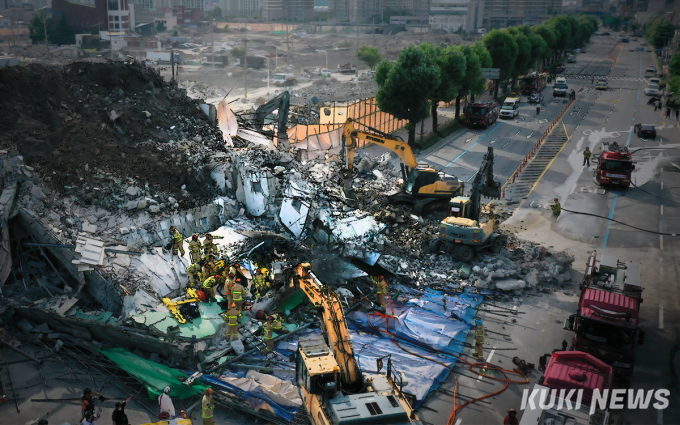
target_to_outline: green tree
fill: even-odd
[[[230,52],[230,55],[235,58],[240,58],[244,57],[245,53],[245,48],[234,47]]]
[[[474,96],[481,93],[486,89],[486,79],[481,77],[483,71],[481,71],[483,60],[478,54],[476,48],[466,45],[457,46],[465,58],[466,69],[464,74],[464,78],[460,81],[460,88],[456,97],[456,104],[455,119],[459,119],[460,113],[460,98],[470,93]],[[492,61],[486,50],[482,45],[480,50],[485,54],[488,63]]]
[[[62,16],[56,28],[54,28],[48,31],[49,35],[49,40],[54,43],[59,45],[68,44],[75,44],[75,36],[73,31],[69,28],[67,20],[65,16]],[[48,25],[49,27],[52,21],[48,21]]]
[[[494,29],[486,35],[483,40],[488,51],[492,59],[492,67],[500,69],[500,81],[508,80],[513,75],[517,55],[519,50],[517,43],[512,35],[507,31]],[[494,92],[494,98],[496,98],[498,93],[498,80]]]
[[[457,46],[448,46],[444,48],[427,43],[423,43],[419,47],[425,53],[427,57],[434,58],[439,68],[440,78],[439,84],[434,91],[430,100],[431,104],[431,114],[433,122],[433,130],[438,133],[438,116],[437,111],[439,102],[451,102],[458,96],[461,88],[461,83],[464,79],[466,70],[465,56]]]
[[[386,7],[383,12],[383,22],[389,24],[390,22],[390,18],[393,16],[398,16],[406,14],[408,14],[406,11],[400,10],[394,8],[388,7]]]
[[[673,36],[674,26],[663,17],[659,16],[649,20],[644,26],[645,32],[645,37],[649,43],[657,49],[660,49],[664,47],[669,43]]]
[[[39,42],[43,42],[45,39],[45,28],[51,24],[51,19],[48,18],[45,12],[41,12],[34,15],[29,23],[30,37],[33,43]]]
[[[680,54],[675,54],[672,58],[669,64],[669,71],[672,76],[680,76]]]
[[[220,7],[219,6],[215,6],[210,12],[210,16],[211,16],[215,19],[220,19],[222,16],[222,11]]]
[[[526,37],[530,44],[531,48],[530,59],[531,63],[531,67],[535,67],[537,70],[539,69],[538,62],[539,61],[545,58],[548,48],[547,42],[540,36],[532,30],[532,28],[527,25],[519,27],[519,28]]]
[[[525,34],[517,27],[509,27],[507,30],[512,36],[518,47],[518,51],[515,60],[515,65],[511,74],[512,78],[512,82],[511,87],[514,87],[516,78],[520,75],[526,74],[531,68],[533,62],[531,55],[531,44]]]
[[[411,45],[401,51],[396,61],[381,61],[377,67],[375,78],[378,85],[378,91],[376,97],[379,108],[383,111],[391,114],[400,119],[408,120],[407,128],[409,133],[408,141],[409,145],[414,147],[416,124],[427,117],[430,109],[428,100],[432,98],[435,90],[440,84],[440,73],[435,58],[428,57],[417,46]]]
[[[553,25],[547,23],[538,26],[532,27],[533,32],[540,36],[546,43],[547,47],[544,59],[548,59],[549,63],[553,61],[555,55],[558,35],[556,30]]]
[[[162,22],[158,22],[156,26],[156,31],[159,33],[165,32],[166,31],[166,27],[165,26]]]
[[[360,60],[369,66],[370,69],[374,69],[374,68],[382,59],[381,55],[378,48],[366,45],[362,45],[359,49],[357,56],[359,60]]]

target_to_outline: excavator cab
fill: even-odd
[[[451,199],[449,203],[449,217],[466,218],[469,216],[469,207],[471,202],[469,197],[462,196],[458,196]]]
[[[463,192],[463,182],[453,176],[450,176],[442,172],[438,171],[432,167],[424,164],[411,169],[406,180],[405,190],[408,195],[415,196],[423,196],[435,198],[449,198]]]

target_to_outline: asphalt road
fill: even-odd
[[[538,357],[560,347],[564,339],[571,346],[573,334],[562,329],[563,320],[576,311],[580,270],[585,269],[584,258],[593,250],[616,256],[622,261],[641,262],[644,290],[640,324],[647,332],[645,344],[637,348],[635,371],[629,388],[670,389],[668,409],[624,410],[613,412],[616,424],[680,424],[680,403],[676,362],[680,348],[680,305],[678,238],[657,233],[680,233],[680,178],[679,130],[674,119],[666,119],[647,104],[642,76],[646,67],[653,62],[651,52],[629,52],[641,43],[616,44],[610,37],[594,36],[588,48],[565,73],[607,75],[610,90],[595,91],[590,79],[568,79],[569,87],[581,92],[563,120],[570,139],[533,191],[518,207],[511,222],[522,237],[540,242],[549,248],[568,249],[576,258],[573,281],[550,293],[531,297],[516,296],[518,315],[505,317],[480,312],[488,330],[510,335],[510,341],[492,333],[488,338],[487,361],[499,367],[513,368],[512,357],[516,355],[538,365]],[[455,135],[418,158],[466,181],[474,174],[488,146],[496,147],[495,179],[503,182],[515,169],[547,127],[535,118],[535,107],[523,104],[519,120],[500,121],[487,130],[466,130]],[[633,182],[638,186],[627,190],[600,187],[593,181],[593,167],[586,169],[582,164],[585,145],[597,153],[602,142],[614,140],[633,149],[645,148],[634,155],[637,161]],[[501,424],[509,407],[519,409],[523,390],[531,388],[541,376],[541,372],[532,372],[529,384],[510,384],[507,389],[481,403],[463,407],[456,416],[455,424]],[[502,390],[506,382],[472,377],[467,365],[460,364],[455,367],[459,393],[464,396],[477,397]],[[453,407],[453,398],[443,393],[436,393],[425,406],[418,414],[424,421],[434,424],[446,424]],[[634,123],[656,124],[658,136],[654,141],[640,140],[632,131]],[[557,220],[550,214],[549,201],[559,197],[564,209],[603,216],[599,218],[564,212]],[[550,123],[566,105],[548,103],[538,118],[547,118]],[[442,387],[453,391],[455,384],[454,377],[450,377]],[[612,218],[645,230],[639,230],[606,219]],[[549,103],[552,92],[547,87],[544,92]],[[512,308],[514,303],[506,303],[503,307]]]

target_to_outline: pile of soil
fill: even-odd
[[[113,209],[122,202],[107,202],[110,196],[125,190],[126,184],[148,185],[149,192],[164,193],[193,204],[197,201],[208,199],[214,192],[211,182],[199,170],[208,157],[192,158],[190,148],[175,153],[170,147],[173,140],[187,139],[201,146],[199,150],[224,150],[221,132],[209,124],[207,115],[200,109],[199,102],[187,97],[185,91],[170,85],[154,70],[136,63],[130,64],[119,62],[95,63],[82,61],[62,67],[47,67],[39,64],[0,68],[0,149],[18,150],[27,164],[35,168],[49,187],[61,193],[78,194],[85,204],[94,203]]]

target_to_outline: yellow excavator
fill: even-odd
[[[321,283],[312,271],[310,263],[302,263],[295,268],[290,279],[290,287],[302,289],[312,303],[322,314],[322,333],[299,338],[296,356],[296,379],[309,419],[313,425],[383,424],[396,425],[422,425],[416,414],[408,397],[402,390],[406,383],[403,374],[396,372],[391,363],[391,357],[388,355],[377,360],[376,374],[369,378],[364,377],[355,357],[340,298],[327,286]],[[387,359],[386,373],[381,373],[384,359]]]
[[[412,205],[416,214],[422,213],[423,209],[434,202],[446,202],[453,197],[463,194],[464,182],[455,177],[444,173],[427,164],[418,164],[414,154],[410,146],[400,138],[382,132],[371,127],[365,126],[370,131],[360,131],[355,128],[355,121],[348,118],[344,125],[342,139],[341,158],[343,162],[343,183],[345,196],[350,199],[357,200],[352,187],[352,179],[354,167],[354,157],[358,146],[357,141],[362,140],[380,145],[396,153],[401,161],[401,167],[404,184],[403,191],[391,197],[390,202]]]

